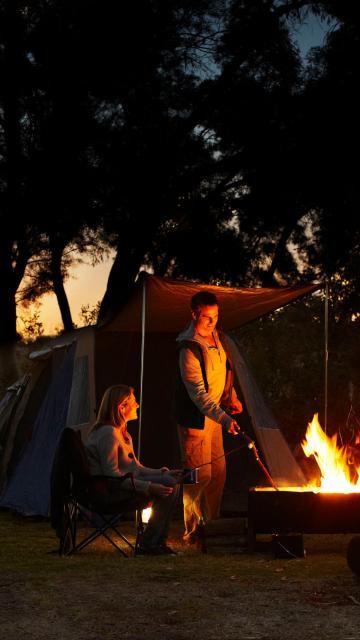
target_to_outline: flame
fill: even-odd
[[[150,506],[142,510],[141,516],[143,524],[147,524],[151,516],[152,512],[152,507]]]
[[[331,437],[327,436],[322,429],[318,420],[318,414],[315,414],[311,423],[309,423],[305,436],[305,438],[301,444],[304,452],[307,457],[314,456],[319,467],[320,471],[320,485],[305,487],[303,490],[319,491],[329,493],[349,493],[360,492],[360,459],[356,465],[351,446],[338,446],[337,439],[337,434]]]

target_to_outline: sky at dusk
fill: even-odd
[[[72,268],[70,277],[65,283],[65,288],[68,298],[74,323],[79,326],[81,325],[81,320],[79,316],[83,305],[95,306],[98,301],[101,300],[105,292],[107,281],[113,258],[110,258],[94,267],[89,263],[85,263]],[[45,335],[51,335],[56,334],[62,327],[61,317],[55,294],[46,294],[40,300],[40,320],[43,324]],[[21,317],[26,317],[27,314],[32,313],[35,308],[31,305],[27,311],[18,308],[18,329],[21,334],[22,326]]]
[[[315,16],[310,19],[294,31],[293,35],[299,47],[302,57],[305,58],[307,54],[312,47],[323,45],[323,41],[327,31],[335,26],[328,23]]]
[[[68,297],[74,323],[79,326],[81,325],[80,311],[83,305],[95,306],[98,301],[102,299],[105,292],[108,276],[113,260],[113,256],[95,266],[91,266],[90,261],[72,268],[70,277],[65,284],[65,289]],[[301,55],[305,59],[306,55],[311,47],[322,45],[325,36],[331,25],[322,21],[316,16],[295,30],[293,35],[300,49]],[[55,295],[47,294],[41,298],[39,307],[40,317],[46,335],[56,334],[62,327],[61,318]],[[30,306],[28,310],[24,311],[19,307],[18,312],[18,329],[21,333],[23,324],[21,318],[34,311],[34,307]]]

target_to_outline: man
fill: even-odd
[[[192,323],[178,336],[179,352],[178,374],[175,393],[175,415],[178,425],[179,438],[184,468],[198,468],[198,484],[184,484],[183,493],[185,532],[183,538],[187,544],[199,543],[200,531],[199,525],[210,521],[219,515],[226,473],[222,434],[222,428],[235,435],[239,432],[239,426],[231,415],[242,412],[242,406],[233,387],[233,373],[231,361],[226,344],[226,336],[216,330],[219,310],[217,298],[213,293],[204,290],[194,295],[191,300]]]

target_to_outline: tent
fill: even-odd
[[[61,431],[67,426],[81,429],[85,440],[95,416],[97,406],[105,389],[112,384],[123,382],[134,387],[142,403],[138,428],[135,422],[131,428],[143,463],[157,468],[165,463],[173,467],[180,465],[176,430],[172,416],[172,384],[175,372],[177,355],[175,337],[189,321],[189,302],[192,295],[201,289],[213,290],[219,298],[221,327],[228,332],[316,290],[316,285],[279,288],[233,288],[167,280],[142,272],[129,301],[116,316],[102,325],[83,328],[51,340],[47,347],[30,355],[31,365],[26,376],[10,387],[0,405],[0,505],[27,514],[47,515],[49,504],[49,478],[56,445]],[[305,479],[265,402],[234,338],[230,344],[235,367],[237,391],[244,402],[248,430],[256,440],[265,462],[276,482],[297,485],[303,483]],[[229,487],[233,478],[239,488],[239,477],[244,482],[245,470],[233,469],[235,456],[229,456]],[[226,436],[225,445],[227,449],[235,446]]]

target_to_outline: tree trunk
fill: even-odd
[[[67,296],[65,290],[63,282],[63,275],[61,265],[63,250],[64,247],[60,245],[56,237],[50,236],[51,256],[51,269],[54,293],[56,295],[63,323],[64,331],[71,331],[74,329],[74,325]]]
[[[0,399],[5,392],[6,388],[15,382],[20,377],[20,373],[17,361],[16,350],[16,343],[13,342],[6,344],[0,344]]]
[[[24,273],[28,257],[27,250],[23,252],[25,239],[19,240],[22,235],[22,224],[20,220],[20,205],[22,188],[21,169],[22,164],[21,159],[20,103],[18,82],[21,78],[22,56],[22,28],[18,10],[18,2],[14,0],[8,0],[5,4],[4,23],[3,28],[6,35],[4,40],[2,100],[3,104],[3,127],[5,147],[5,170],[6,190],[4,194],[4,216],[7,221],[6,226],[3,220],[0,242],[0,344],[8,344],[17,340],[18,336],[16,330],[16,306],[15,295]],[[17,253],[15,265],[14,247],[16,243]]]
[[[272,287],[277,285],[274,276],[275,272],[284,253],[287,250],[286,245],[293,230],[296,224],[297,220],[294,220],[289,224],[285,226],[282,232],[274,252],[271,264],[269,268],[264,275],[262,279],[262,287]]]
[[[1,311],[0,316],[0,344],[7,344],[11,342],[14,342],[19,338],[16,329],[16,305],[14,292],[7,282],[4,282],[4,278],[2,278],[0,289],[0,307]]]
[[[125,248],[118,246],[116,256],[110,272],[107,284],[107,288],[100,306],[98,318],[98,322],[102,323],[105,322],[118,312],[128,299],[132,291],[140,268],[144,257],[144,251],[143,247],[136,250],[131,250],[127,251]],[[127,240],[128,246],[131,245],[131,241]]]
[[[7,344],[16,341],[17,337],[16,326],[16,309],[14,281],[11,260],[12,247],[10,241],[0,241],[0,325],[0,344]]]

